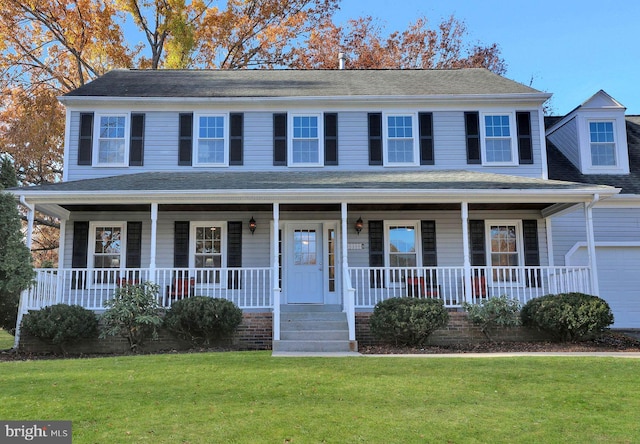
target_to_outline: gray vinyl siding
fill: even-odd
[[[268,267],[272,265],[270,261],[271,248],[270,227],[273,213],[267,212],[218,212],[214,213],[200,212],[159,212],[157,231],[156,268],[173,268],[174,238],[174,221],[210,221],[225,222],[229,220],[242,221],[242,251],[244,267]],[[348,249],[349,265],[355,267],[369,267],[368,220],[405,221],[436,220],[438,266],[462,267],[463,263],[462,223],[459,211],[406,211],[404,212],[365,212],[356,214],[350,213],[347,223],[347,244],[360,244],[362,249]],[[149,214],[143,213],[74,213],[70,221],[66,223],[64,262],[64,268],[70,268],[73,242],[73,221],[142,221],[142,268],[149,268],[151,220]],[[541,265],[547,265],[546,226],[537,212],[531,211],[505,212],[472,212],[468,215],[470,219],[498,219],[505,220],[538,219],[538,223]],[[339,221],[341,216],[339,211],[325,213],[313,212],[281,212],[280,222],[295,221]],[[363,231],[358,236],[353,227],[359,216],[365,221]],[[257,228],[253,236],[248,229],[248,221],[252,216],[257,221]],[[338,235],[342,231],[338,225]]]
[[[571,162],[580,170],[580,152],[577,125],[577,119],[574,117],[562,126],[548,136],[548,138],[564,155]]]
[[[77,165],[78,148],[79,112],[73,111],[71,115],[68,152],[68,162],[65,166],[68,180],[76,180],[150,171],[249,171],[290,170],[294,169],[307,171],[330,170],[366,171],[387,169],[385,166],[369,166],[367,111],[339,111],[338,124],[338,165],[312,168],[273,167],[273,112],[244,112],[244,164],[239,166],[217,167],[178,166],[178,112],[166,111],[151,111],[145,113],[144,167],[98,167]],[[467,164],[466,153],[464,111],[433,111],[435,165],[406,167],[411,170],[461,169],[531,177],[541,177],[543,169],[541,151],[539,124],[539,115],[536,110],[531,112],[531,121],[534,161],[533,165],[521,165],[493,167]]]
[[[634,208],[597,208],[593,208],[593,222],[595,242],[616,242],[625,243],[640,242],[640,209]],[[581,206],[573,212],[552,219],[552,230],[553,236],[554,258],[556,265],[565,265],[565,256],[574,245],[579,242],[586,242],[586,226],[583,207]]]

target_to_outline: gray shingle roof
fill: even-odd
[[[20,190],[64,193],[97,191],[105,193],[113,193],[129,191],[209,191],[243,190],[249,192],[253,190],[315,190],[322,189],[345,190],[448,190],[575,190],[595,189],[599,186],[567,182],[460,170],[432,171],[355,172],[351,171],[279,172],[151,172],[65,182],[24,188]],[[601,189],[611,191],[610,187],[600,186]]]
[[[577,182],[607,185],[622,189],[621,194],[640,194],[640,116],[627,116],[626,119],[627,141],[628,141],[630,175],[582,174],[560,151],[556,146],[547,140],[548,156],[547,154],[548,166],[548,174],[551,179],[562,180]],[[562,118],[555,117],[545,117],[545,124],[546,128],[550,128]]]
[[[541,94],[537,90],[497,75],[484,68],[470,68],[451,70],[233,70],[114,70],[69,93],[65,97],[89,96],[94,97],[155,97],[246,98],[364,96],[413,96],[511,94]]]

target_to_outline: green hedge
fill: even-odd
[[[97,338],[98,334],[98,320],[95,313],[78,305],[57,304],[52,306],[45,307],[37,311],[31,311],[23,317],[22,324],[23,331],[42,340],[59,346],[64,353],[65,347],[79,340]]]
[[[225,299],[197,296],[181,300],[172,304],[164,319],[164,324],[167,329],[180,338],[190,341],[195,345],[201,345],[209,343],[234,332],[242,322],[242,310],[232,302]]]
[[[429,336],[436,330],[446,326],[449,320],[449,315],[441,299],[393,298],[377,303],[370,319],[370,328],[373,335],[380,340],[401,345],[415,346],[424,344]]]
[[[551,334],[561,341],[573,341],[592,337],[603,332],[615,321],[608,303],[599,297],[580,293],[564,293],[555,295],[548,295],[530,300],[521,310],[521,317],[523,325],[533,327]]]

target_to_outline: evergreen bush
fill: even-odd
[[[57,305],[48,306],[36,311],[31,311],[23,317],[22,324],[23,331],[40,339],[48,343],[54,344],[59,346],[62,352],[66,353],[66,347],[71,344],[83,339],[95,339],[98,335],[98,321],[95,313],[78,305],[57,304]]]
[[[231,334],[238,328],[242,321],[242,310],[232,302],[224,299],[200,296],[180,300],[172,304],[164,319],[164,324],[167,329],[177,336],[190,342],[195,345],[208,344],[215,340]]]
[[[418,346],[424,344],[429,336],[436,330],[446,326],[449,320],[449,315],[442,300],[438,299],[398,298],[393,298],[379,302],[375,307],[370,320],[370,328],[373,335],[380,340],[398,345]]]
[[[593,337],[607,329],[614,321],[612,312],[607,302],[596,296],[579,293],[564,293],[555,295],[548,295],[533,299],[526,304],[521,311],[522,325],[534,327],[551,334],[561,341],[573,341]]]
[[[518,301],[507,297],[505,294],[500,296],[483,300],[480,304],[475,304],[463,303],[463,308],[467,311],[469,319],[475,324],[479,326],[481,330],[489,340],[493,340],[490,335],[491,332],[500,327],[515,327],[521,325],[520,310],[520,305]]]

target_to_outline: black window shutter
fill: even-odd
[[[369,249],[369,267],[384,267],[384,228],[382,220],[370,220],[368,223]],[[370,284],[372,288],[380,288],[384,285],[383,280],[384,270],[371,270],[370,279]]]
[[[230,113],[230,142],[229,165],[243,165],[243,129],[244,125],[243,121],[244,113]]]
[[[516,115],[517,131],[519,155],[519,164],[533,164],[533,154],[531,130],[531,117],[529,112],[517,112]]]
[[[420,149],[420,165],[434,165],[434,154],[433,131],[433,117],[432,113],[428,113],[419,113],[419,127]]]
[[[142,237],[142,222],[137,221],[133,222],[127,222],[127,233],[126,256],[126,268],[141,268],[141,259]]]
[[[273,149],[274,151],[273,166],[287,166],[287,113],[278,113],[273,115]]]
[[[231,268],[238,268],[242,266],[242,221],[229,221],[227,225],[227,266]],[[239,289],[241,284],[240,279],[241,276],[240,271],[228,271],[228,277],[227,284],[229,289]]]
[[[338,117],[338,113],[324,113],[324,146],[325,158],[324,165],[338,165],[338,132],[337,134]]]
[[[538,227],[537,220],[522,220],[523,227],[524,249],[525,266],[539,266],[540,262],[538,236]]]
[[[131,114],[131,123],[130,146],[130,153],[129,166],[143,166],[144,162],[144,136],[145,114],[137,113],[139,114]]]
[[[383,165],[382,146],[382,113],[368,113],[368,128],[369,150],[369,165]]]
[[[470,253],[471,266],[486,266],[485,241],[485,225],[484,220],[469,220]]]
[[[464,112],[465,120],[466,145],[467,149],[467,164],[481,164],[480,136],[479,127],[479,112]]]
[[[80,113],[79,143],[78,144],[78,156],[77,165],[92,165],[92,155],[93,143],[92,138],[94,113]]]
[[[190,223],[187,221],[175,221],[174,228],[174,267],[189,267],[189,239]]]
[[[179,152],[178,165],[183,166],[192,166],[193,134],[193,113],[181,113],[179,116]]]
[[[72,261],[72,268],[87,268],[88,245],[89,229],[89,221],[75,221],[73,230]],[[84,288],[85,273],[81,272],[73,272],[72,276],[71,289],[77,289]]]
[[[437,266],[436,230],[436,225],[435,221],[422,220],[421,224],[422,250],[423,266],[428,267],[433,267]]]

